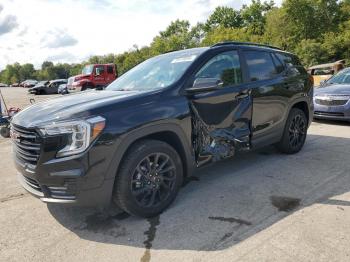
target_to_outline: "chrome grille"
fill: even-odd
[[[329,100],[317,98],[316,100],[315,98],[315,102],[320,105],[333,106],[338,106],[345,105],[348,101],[348,99],[344,100],[346,99],[338,100]]]
[[[36,131],[31,129],[27,129],[22,127],[11,125],[11,135],[12,141],[14,146],[13,146],[16,157],[24,162],[29,163],[33,165],[36,165],[39,158],[40,154],[41,145],[39,141],[39,137],[36,132]]]

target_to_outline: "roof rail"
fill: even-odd
[[[216,44],[210,47],[224,46],[227,45],[246,45],[255,46],[266,47],[268,48],[282,50],[281,48],[269,45],[263,44],[254,43],[250,42],[244,42],[228,41],[224,41],[226,42],[221,42]]]

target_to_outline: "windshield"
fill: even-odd
[[[87,65],[83,68],[82,73],[84,75],[88,75],[92,73],[93,69],[93,65]]]
[[[328,80],[327,83],[332,84],[350,84],[350,69],[345,69],[341,71]]]
[[[178,80],[182,76],[185,71],[200,54],[206,50],[206,48],[200,48],[196,49],[192,49],[164,54],[147,60],[133,68],[110,84],[106,90],[127,91],[131,90],[142,91],[161,89],[169,86]]]

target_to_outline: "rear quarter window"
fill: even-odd
[[[307,74],[307,72],[303,65],[301,63],[298,57],[294,55],[286,53],[276,53],[277,58],[284,63],[284,64],[288,70],[288,73],[292,75]]]

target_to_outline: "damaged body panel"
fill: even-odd
[[[191,99],[190,104],[192,119],[192,132],[193,146],[198,167],[210,161],[216,161],[230,157],[234,155],[236,151],[250,149],[252,109],[252,97],[248,90],[244,96],[240,95],[243,92],[233,86],[232,90],[221,90],[216,93],[204,94],[197,95]],[[242,96],[241,98],[236,96]]]

